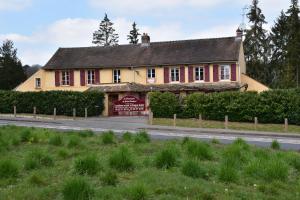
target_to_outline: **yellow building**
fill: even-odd
[[[148,93],[152,91],[169,91],[179,95],[187,95],[194,92],[212,92],[242,90],[248,89],[259,91],[263,91],[269,88],[244,75],[246,71],[246,67],[241,33],[237,32],[237,37],[218,38],[162,42],[150,42],[150,38],[146,33],[142,37],[142,43],[133,45],[122,45],[110,47],[61,48],[53,56],[45,66],[22,84],[15,89],[18,91],[42,91],[57,90],[80,91],[93,90],[105,92],[105,110],[103,115],[107,116],[116,115],[126,115],[147,114],[148,97]]]

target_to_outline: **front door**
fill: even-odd
[[[108,101],[108,110],[109,116],[117,116],[118,114],[118,112],[114,112],[114,102],[118,101],[118,96],[120,95],[116,94],[109,94]]]

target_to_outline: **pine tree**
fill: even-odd
[[[285,11],[282,11],[280,16],[279,16],[275,22],[275,23],[271,29],[270,38],[270,45],[272,53],[271,57],[270,66],[272,70],[271,73],[271,85],[274,87],[284,87],[287,85],[286,81],[289,80],[286,76],[287,73],[285,69],[287,68],[287,55],[288,33],[288,28],[287,17],[284,12]]]
[[[21,83],[26,79],[26,76],[23,70],[21,61],[18,59],[17,54],[17,49],[14,48],[14,45],[12,41],[8,40],[3,42],[3,44],[0,48],[0,90],[9,90],[13,89]]]
[[[132,30],[131,30],[129,35],[127,36],[130,44],[138,44],[139,41],[138,36],[141,35],[138,31],[140,30],[136,28],[136,25],[135,21],[132,25]]]
[[[269,54],[268,41],[267,31],[263,27],[264,24],[266,24],[265,17],[262,13],[261,9],[258,6],[259,0],[253,0],[253,3],[247,16],[251,25],[250,29],[246,30],[246,35],[244,43],[245,49],[245,54],[247,65],[247,74],[253,78],[264,83],[268,83],[268,79],[270,71],[268,64],[268,58]]]
[[[101,22],[99,26],[99,30],[95,31],[93,35],[93,43],[99,46],[113,46],[118,45],[118,38],[119,38],[118,34],[115,33],[115,29],[113,28],[113,24],[108,17],[106,13],[105,16],[103,20]]]
[[[290,79],[288,87],[295,87],[295,86],[299,87],[300,77],[300,24],[299,13],[298,0],[291,0],[291,4],[290,8],[286,11],[288,26],[288,33],[287,54],[287,63],[288,61],[287,69],[286,69],[289,76],[285,79],[289,78]]]

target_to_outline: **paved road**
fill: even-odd
[[[136,132],[144,129],[148,131],[152,138],[157,139],[168,139],[189,137],[208,141],[215,138],[226,144],[230,143],[237,138],[242,138],[248,142],[255,145],[265,147],[270,146],[271,142],[276,139],[281,145],[283,149],[300,150],[300,136],[291,134],[283,136],[283,134],[259,132],[226,130],[218,129],[206,129],[186,128],[158,126],[152,126],[147,124],[147,119],[143,117],[130,117],[132,118],[124,117],[100,118],[91,118],[87,120],[80,119],[76,120],[62,120],[42,119],[24,118],[0,117],[0,126],[7,125],[12,125],[30,127],[36,127],[60,130],[84,130],[89,129],[95,132],[100,133],[107,130],[113,130],[119,135],[126,131]]]

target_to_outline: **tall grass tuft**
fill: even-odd
[[[49,138],[49,144],[56,146],[59,146],[63,145],[63,140],[61,136],[62,135],[55,134],[57,135],[53,135],[53,136]]]
[[[128,142],[132,140],[133,136],[131,132],[125,132],[122,136],[122,140]]]
[[[80,177],[76,177],[66,181],[63,187],[62,191],[64,200],[89,200],[93,198],[95,192],[94,191],[94,190],[86,180]]]
[[[46,167],[50,167],[54,165],[54,161],[52,157],[48,154],[44,152],[39,150],[35,150],[35,151],[30,152],[25,159],[25,163],[24,166],[26,170],[30,170],[42,167],[42,166]]]
[[[26,129],[22,131],[20,135],[21,141],[22,142],[29,142],[32,136],[31,132],[29,131],[31,130]]]
[[[8,160],[1,160],[0,163],[0,179],[5,178],[14,178],[18,176],[19,174],[19,170],[18,166],[14,161]]]
[[[279,150],[281,148],[279,142],[277,140],[273,140],[271,144],[271,148],[275,150]]]
[[[281,181],[285,181],[286,180],[288,176],[289,168],[287,164],[283,161],[278,158],[273,158],[269,160],[263,168],[264,176],[265,180],[270,181],[277,180]]]
[[[33,185],[39,186],[43,186],[47,184],[45,180],[44,180],[42,176],[36,173],[35,173],[31,175],[29,179],[29,183]]]
[[[105,144],[114,144],[115,142],[115,135],[113,131],[109,131],[102,133],[101,140],[102,138],[102,143]]]
[[[250,145],[244,140],[241,138],[237,138],[233,143],[233,145],[238,146],[243,150],[248,151],[250,149]]]
[[[238,172],[236,168],[233,166],[225,162],[221,164],[218,176],[219,180],[220,180],[227,183],[233,182],[237,182],[237,181],[239,178]]]
[[[135,135],[134,140],[135,143],[148,143],[152,140],[151,139],[149,135],[146,131],[142,130],[144,131],[140,131]]]
[[[81,175],[93,175],[97,174],[97,173],[100,168],[100,164],[96,157],[97,156],[91,155],[81,158],[79,158],[75,161],[74,165],[75,173]]]
[[[155,164],[157,168],[164,168],[168,169],[175,166],[177,164],[178,150],[173,146],[169,146],[159,152],[158,153],[155,158]]]
[[[101,180],[101,181],[103,185],[116,186],[118,182],[118,177],[116,173],[117,172],[111,171],[113,170],[108,170],[108,171],[103,174],[105,175],[102,175]]]
[[[188,160],[182,165],[181,172],[186,176],[194,178],[202,178],[206,179],[208,178],[208,174],[206,170],[202,167],[201,167],[197,161],[193,160]]]
[[[109,159],[109,166],[113,168],[120,171],[130,171],[134,169],[135,165],[133,157],[128,148],[124,146],[120,146],[118,150],[112,153]]]
[[[91,137],[95,135],[95,133],[93,131],[89,130],[83,130],[85,131],[80,131],[79,134],[79,136],[84,137],[82,138]]]
[[[70,137],[68,143],[68,147],[71,148],[79,146],[81,142],[81,140],[77,135],[73,135],[71,136]]]
[[[146,187],[142,184],[137,184],[133,186],[128,189],[128,195],[130,200],[143,200],[147,199],[148,195]]]
[[[190,141],[189,143],[188,141],[186,148],[187,148],[187,152],[189,156],[203,160],[212,160],[213,156],[212,150],[209,144],[202,142],[194,141]]]

